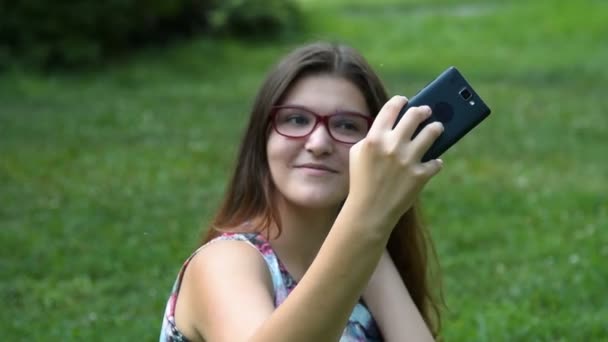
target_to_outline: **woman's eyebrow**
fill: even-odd
[[[372,115],[367,112],[369,111],[360,111],[355,109],[351,109],[340,107],[334,109],[330,111],[320,111],[318,110],[305,105],[303,105],[296,103],[286,103],[284,104],[279,105],[282,106],[286,106],[300,108],[305,109],[318,114],[323,114],[346,113],[352,113],[366,116],[370,116]]]

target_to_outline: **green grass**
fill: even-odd
[[[382,76],[391,92],[410,96],[448,65],[457,65],[491,106],[494,114],[444,156],[445,170],[424,190],[423,201],[441,262],[448,310],[444,316],[444,334],[447,341],[595,341],[608,339],[608,267],[608,163],[605,158],[608,141],[608,69],[604,68],[608,57],[608,5],[601,1],[467,2],[300,0],[306,14],[306,30],[298,36],[280,42],[252,43],[203,39],[166,48],[152,49],[119,64],[78,74],[41,75],[15,69],[0,77],[0,295],[5,308],[0,315],[0,328],[6,340],[156,340],[165,300],[181,262],[196,245],[201,228],[217,206],[252,99],[264,73],[279,55],[298,43],[319,39],[341,40],[361,49]]]

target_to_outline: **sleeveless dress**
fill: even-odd
[[[257,249],[263,257],[270,272],[274,289],[274,301],[275,309],[282,303],[297,284],[293,277],[289,274],[283,264],[278,258],[268,241],[261,235],[257,233],[224,233],[198,249],[186,260],[177,277],[167,303],[161,329],[160,342],[188,342],[187,338],[177,329],[174,315],[177,298],[185,270],[193,256],[208,244],[223,240],[233,240],[242,241],[251,245]],[[354,308],[347,325],[341,337],[340,342],[377,341],[382,341],[382,337],[375,321],[361,298]]]

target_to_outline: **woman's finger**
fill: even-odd
[[[423,156],[437,139],[443,132],[444,128],[442,123],[438,121],[429,124],[424,127],[420,132],[411,142],[408,147],[409,151],[408,153],[415,161],[420,162]]]
[[[413,134],[423,121],[427,119],[431,114],[431,108],[428,106],[421,106],[417,107],[412,107],[408,109],[400,119],[394,129],[395,132],[398,136],[406,138],[408,141],[412,139]]]
[[[443,160],[441,159],[433,159],[419,165],[419,166],[427,176],[427,181],[439,172],[443,167]]]
[[[403,96],[394,96],[386,102],[379,112],[369,130],[368,135],[379,135],[383,133],[392,129],[396,120],[400,110],[407,104],[407,98]]]

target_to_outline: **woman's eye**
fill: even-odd
[[[356,122],[345,120],[341,120],[335,124],[334,128],[347,131],[353,131],[357,132],[361,130],[361,127]]]
[[[296,114],[291,114],[285,118],[284,122],[291,124],[298,125],[304,125],[308,124],[310,120],[309,119],[306,115]]]

